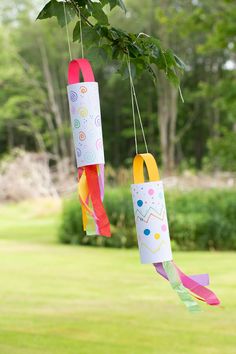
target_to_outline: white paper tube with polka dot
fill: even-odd
[[[163,185],[162,181],[158,181],[154,182],[147,182],[139,184],[132,184],[131,187],[134,211],[136,227],[141,263],[157,263],[172,260],[172,255],[169,232]]]
[[[71,84],[67,86],[69,104],[71,120],[77,165],[77,167],[98,164],[104,164],[104,156],[103,141],[101,119],[100,104],[98,86],[98,82],[80,82],[82,83]]]

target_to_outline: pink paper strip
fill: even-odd
[[[209,275],[207,274],[199,274],[195,275],[191,275],[188,277],[195,281],[199,284],[203,286],[205,286],[209,285]],[[168,280],[167,274],[166,273],[163,267],[162,263],[155,263],[154,266],[155,267],[157,272],[166,279]]]
[[[101,197],[102,201],[104,198],[104,164],[100,164],[99,167],[99,172],[100,170],[99,177],[99,182]]]
[[[197,282],[192,279],[186,275],[175,265],[176,268],[179,274],[181,280],[184,286],[190,290],[192,292],[198,296],[205,300],[206,303],[210,305],[215,306],[220,304],[220,300],[217,297],[214,292],[213,292],[209,289],[201,285]]]

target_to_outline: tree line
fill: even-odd
[[[86,5],[92,1],[79,1],[66,1],[67,6],[77,3],[83,16],[81,20],[84,43],[85,55],[93,64],[100,90],[106,160],[116,167],[121,165],[128,166],[135,152],[132,121],[132,114],[129,81],[127,77],[127,47],[145,131],[148,139],[149,150],[156,154],[166,172],[171,172],[177,168],[236,170],[236,91],[235,70],[236,6],[234,1],[226,0],[185,1],[167,0],[131,0],[125,1],[126,15],[121,1],[100,1],[95,10]],[[0,40],[2,49],[0,55],[0,150],[2,156],[9,154],[16,147],[22,147],[27,150],[47,152],[53,164],[64,158],[69,158],[72,162],[74,157],[66,92],[66,75],[69,58],[65,27],[58,26],[58,22],[64,25],[64,14],[62,8],[49,19],[35,22],[35,18],[44,4],[43,2],[4,0],[1,6],[1,25]],[[81,56],[80,35],[77,13],[71,7],[66,7],[67,15],[70,21],[69,28],[73,57]],[[138,126],[138,137],[140,150],[144,150],[140,126]],[[92,23],[92,29],[85,24],[88,18]],[[182,91],[184,103],[180,100]],[[41,14],[42,18],[50,17]]]

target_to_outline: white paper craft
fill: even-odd
[[[132,184],[131,187],[137,234],[141,263],[157,263],[172,260],[172,256],[168,223],[165,202],[163,185],[162,181],[158,181],[154,182],[147,182],[139,184]]]
[[[80,82],[82,83],[71,84],[67,86],[71,119],[77,166],[78,167],[97,164],[104,164],[104,156],[103,141],[101,119],[100,104],[98,86],[98,82]]]

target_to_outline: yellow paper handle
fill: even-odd
[[[153,155],[149,153],[144,153],[146,154],[140,154],[136,155],[133,161],[133,174],[134,184],[144,183],[145,182],[144,175],[144,161],[146,166],[150,182],[155,181],[159,181],[160,179],[159,173],[156,161]]]

